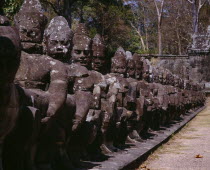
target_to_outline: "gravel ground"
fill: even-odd
[[[139,170],[210,170],[210,98],[208,98],[207,103],[207,107],[201,112],[189,123],[178,133],[171,138],[167,143],[163,145],[152,154],[148,158],[145,162],[140,165]]]

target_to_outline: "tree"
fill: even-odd
[[[46,5],[48,5],[48,9],[50,6],[56,14],[61,16],[65,17],[68,22],[70,27],[72,26],[72,12],[73,14],[74,10],[76,10],[80,8],[81,8],[81,4],[83,5],[89,1],[87,0],[56,0],[52,1],[48,0],[42,0],[40,1]]]
[[[158,3],[157,0],[154,0],[155,5],[157,13],[158,21],[158,51],[160,56],[162,53],[162,29],[161,31],[162,27],[163,11],[164,3],[165,1],[164,0],[160,0],[159,3],[160,3],[160,7],[158,7]]]
[[[3,10],[6,15],[7,16],[8,16],[10,20],[13,20],[13,16],[17,13],[20,7],[23,2],[23,0],[4,0],[4,2],[5,2],[3,6]]]
[[[199,15],[201,10],[208,1],[209,0],[187,0],[191,5],[192,3],[192,7],[193,23],[193,33],[198,33],[199,17]]]
[[[163,35],[163,51],[164,53],[175,54],[180,54],[180,55],[185,53],[187,47],[191,40],[191,34],[192,30],[191,25],[191,17],[192,19],[191,12],[191,7],[186,0],[180,0],[172,1],[166,0],[168,1],[165,1],[164,9],[164,13],[162,29]]]

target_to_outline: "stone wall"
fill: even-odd
[[[202,82],[206,84],[206,88],[210,90],[210,54],[207,54],[203,55],[164,55],[160,56],[156,55],[144,55],[143,57],[149,57],[153,65],[160,66],[168,69],[173,72],[173,73],[178,75],[182,78],[184,78],[192,80],[194,82]]]

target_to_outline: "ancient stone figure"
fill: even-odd
[[[136,99],[135,95],[136,91],[135,90],[135,86],[134,86],[128,82],[126,78],[123,77],[127,75],[126,74],[127,66],[126,53],[122,47],[120,47],[116,52],[113,58],[112,57],[111,69],[111,73],[105,76],[109,85],[111,90],[110,91],[116,98],[116,105],[115,112],[114,112],[109,115],[110,119],[107,123],[108,124],[112,122],[113,121],[114,122],[113,126],[115,126],[116,130],[116,132],[115,139],[104,140],[103,149],[108,152],[113,151],[112,140],[114,141],[114,145],[118,147],[120,147],[124,144],[127,137],[129,133],[132,129],[133,124],[131,122],[135,119],[136,119],[135,105]],[[105,127],[104,133],[105,132],[106,132],[104,136],[108,136],[109,134]],[[114,133],[113,129],[111,133]],[[136,68],[131,68],[134,69]]]
[[[27,163],[31,164],[32,156],[31,158],[32,153],[33,139],[37,137],[38,133],[38,126],[41,118],[38,111],[34,108],[28,106],[32,106],[32,101],[28,92],[23,89],[19,86],[14,84],[14,78],[20,63],[20,54],[21,46],[19,37],[18,32],[15,28],[8,26],[0,26],[0,66],[1,70],[0,75],[1,82],[0,83],[0,99],[1,97],[0,110],[1,119],[0,124],[1,129],[0,132],[1,158],[0,169],[8,170],[11,169],[18,169],[31,168]]]
[[[19,102],[14,99],[10,98],[10,96],[12,92],[15,98],[16,96],[17,90],[14,85],[13,82],[16,73],[19,66],[20,58],[20,40],[19,42],[17,31],[15,30],[11,27],[2,26],[0,27],[1,31],[1,38],[0,44],[1,62],[1,80],[0,84],[1,88],[1,98],[4,102],[1,102],[1,112],[2,114],[4,110],[5,111],[13,105],[14,105],[13,112],[15,113],[13,113],[15,117],[11,117],[8,123],[10,124],[5,124],[5,125],[1,123],[2,128],[1,136],[1,142],[4,138],[6,136],[2,134],[2,132],[6,134],[12,130],[9,128],[13,128],[17,119],[17,115],[19,107]],[[1,115],[4,116],[11,116],[12,113],[8,113],[8,115]],[[7,95],[8,91],[10,95]]]
[[[19,84],[26,89],[30,90],[30,94],[34,101],[34,106],[40,109],[40,111],[42,114],[42,123],[47,123],[46,128],[44,128],[40,134],[40,142],[36,141],[37,146],[36,155],[34,158],[37,168],[40,168],[47,164],[49,166],[55,160],[53,152],[58,152],[63,146],[59,147],[56,143],[58,141],[60,142],[63,137],[63,129],[57,123],[57,117],[64,117],[61,111],[66,103],[68,81],[67,72],[65,65],[61,61],[52,58],[46,55],[41,55],[43,50],[42,45],[42,41],[45,25],[45,17],[41,9],[39,1],[35,0],[30,1],[26,0],[23,4],[19,12],[15,17],[15,23],[20,33],[21,42],[24,50],[21,54],[20,66],[16,75],[15,81]],[[57,58],[61,57],[54,54],[53,57]],[[51,38],[50,31],[45,34],[49,33],[49,38]],[[47,148],[44,143],[48,143]],[[68,40],[69,44],[72,39]],[[72,117],[69,121],[71,124]],[[70,33],[72,32],[68,30]]]
[[[12,169],[23,170],[35,169],[40,170],[68,170],[78,166],[81,158],[95,158],[99,152],[110,153],[124,148],[126,142],[133,143],[140,141],[149,132],[167,124],[186,113],[203,106],[205,99],[202,85],[191,81],[182,79],[165,68],[153,66],[148,59],[132,53],[119,47],[111,61],[111,73],[106,73],[105,67],[106,63],[105,46],[102,38],[98,33],[91,41],[85,24],[79,24],[74,33],[70,28],[68,23],[64,17],[58,16],[53,18],[46,29],[46,18],[39,0],[25,0],[19,12],[15,17],[15,24],[19,31],[9,26],[9,21],[3,14],[2,8],[0,8],[0,98],[2,102],[0,102],[0,156],[2,165],[0,160],[0,169],[8,170]],[[20,52],[21,44],[24,49]],[[18,31],[20,35],[19,40]]]
[[[72,60],[73,64],[68,64],[69,56],[69,52],[71,48],[70,44],[71,40],[71,31],[66,20],[62,17],[54,17],[50,23],[44,34],[44,43],[45,51],[51,56],[64,62],[68,73],[68,93],[65,105],[62,112],[64,112],[68,115],[72,115],[72,120],[62,120],[65,125],[64,132],[66,129],[70,130],[71,134],[66,134],[64,138],[59,140],[64,141],[63,147],[66,141],[65,138],[69,138],[67,144],[67,151],[72,162],[76,165],[79,160],[81,155],[86,149],[87,145],[91,144],[95,137],[94,131],[95,125],[91,122],[97,121],[100,114],[100,87],[104,85],[100,81],[104,81],[101,74],[93,71],[89,71],[86,67],[82,66],[84,61],[77,60],[79,61]],[[77,34],[82,34],[86,28],[83,28],[81,33],[77,30]],[[88,129],[89,126],[93,128]],[[69,122],[69,125],[66,123]]]
[[[75,131],[76,127],[78,130],[76,134],[71,138],[69,145],[69,152],[72,156],[79,152],[84,152],[87,148],[89,144],[91,150],[97,150],[100,145],[100,142],[96,144],[97,141],[95,140],[100,132],[100,126],[101,122],[100,120],[102,115],[103,105],[100,98],[106,98],[105,92],[107,87],[106,80],[102,74],[94,70],[86,70],[91,67],[91,58],[90,58],[92,54],[90,48],[90,43],[89,39],[83,37],[83,33],[87,38],[87,31],[84,24],[79,24],[75,34],[72,53],[72,58],[71,60],[72,64],[67,66],[69,74],[70,79],[73,80],[71,84],[72,89],[69,89],[68,101],[69,96],[72,100],[76,99],[76,116],[72,130]],[[98,34],[95,39],[95,43],[94,48],[96,57],[104,57],[103,51],[100,51],[102,46],[101,41]],[[97,69],[101,69],[101,65],[98,65],[98,61],[94,67],[97,71]],[[93,127],[87,131],[87,126]],[[84,38],[85,40],[80,39],[76,39],[76,37]],[[81,136],[84,136],[83,140],[80,140]],[[77,53],[81,51],[81,54]],[[81,102],[78,101],[81,100]]]
[[[47,22],[47,19],[43,12],[41,5],[39,1],[40,0],[25,0],[21,7],[19,11],[15,16],[14,20],[15,24],[19,31],[21,40],[21,43],[24,51],[29,53],[38,54],[42,54],[43,48],[41,44],[42,42],[43,35],[43,31]]]
[[[117,73],[117,75],[119,75],[123,77],[125,76],[126,72],[126,55],[124,49],[121,47],[119,47],[116,52],[113,58],[112,57],[111,68],[111,73]]]
[[[67,87],[67,72],[63,63],[48,56],[36,54],[33,54],[33,52],[40,52],[41,48],[34,48],[36,47],[40,47],[44,30],[43,19],[46,17],[41,13],[40,8],[38,1],[34,0],[30,1],[26,0],[21,8],[19,12],[15,17],[15,23],[16,23],[20,33],[21,42],[24,49],[31,49],[29,50],[25,50],[32,53],[30,54],[22,51],[20,66],[16,75],[16,81],[22,86],[34,92],[34,99],[36,96],[37,100],[47,103],[48,99],[50,104],[46,104],[46,108],[42,107],[41,111],[48,117],[42,120],[45,121],[51,116],[55,114],[63,105],[65,101],[67,93],[66,91]],[[33,48],[28,48],[29,46],[24,44],[32,44]],[[25,9],[27,4],[30,4],[28,8],[32,11]],[[23,28],[27,31],[22,34],[21,30]],[[42,98],[44,90],[45,92],[45,96],[46,97]],[[32,31],[35,36],[31,36],[31,31]],[[30,34],[26,33],[30,31]],[[34,44],[40,44],[37,46]]]
[[[127,71],[126,69],[127,74],[126,77],[135,78],[135,74],[136,70],[135,62],[133,58],[132,53],[128,51],[126,51],[126,55],[127,65]]]
[[[45,51],[47,55],[51,57],[62,61],[66,61],[69,60],[70,53],[71,47],[71,43],[73,35],[73,33],[69,27],[67,22],[65,18],[61,16],[56,16],[58,17],[54,17],[50,22],[49,25],[46,30],[45,28],[43,40],[44,48],[44,53]]]
[[[143,68],[143,63],[141,57],[141,56],[136,53],[133,55],[133,61],[134,59],[136,69],[135,74],[135,78],[138,80],[142,80]]]
[[[92,42],[90,38],[88,36],[87,30],[85,24],[82,24],[82,23],[78,25],[74,33],[73,44],[73,48],[71,54],[72,58],[71,59],[72,63],[78,63],[83,66],[87,67],[89,69],[91,66],[91,59],[92,53],[91,48]]]
[[[105,50],[105,46],[101,36],[98,34],[97,33],[93,39],[92,46],[92,53],[93,53],[92,57],[92,61],[91,65],[93,70],[100,72],[102,72],[103,73],[105,68],[104,67],[104,66],[106,62]]]

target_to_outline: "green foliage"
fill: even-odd
[[[20,7],[23,2],[23,0],[5,0],[5,4],[3,8],[4,11],[7,17],[9,17],[10,20],[12,20],[14,16],[18,11]]]
[[[85,22],[89,27],[91,39],[97,33],[101,34],[105,42],[107,49],[107,55],[112,56],[118,47],[121,46],[126,50],[138,53],[157,53],[157,14],[153,0],[75,0],[40,0],[46,11],[46,14],[49,20],[57,15],[61,15],[69,19],[70,26],[74,30],[76,25],[80,22]],[[189,44],[191,39],[190,34],[192,31],[191,27],[192,25],[192,9],[188,2],[181,0],[167,0],[164,9],[164,14],[162,26],[163,40],[163,49],[164,53],[171,53],[176,54],[180,53],[180,48],[182,53],[186,51],[186,49]],[[3,10],[10,20],[13,20],[14,15],[18,12],[23,0],[5,0],[5,4]],[[200,28],[204,33],[206,30],[206,26],[210,24],[209,16],[210,6],[208,3],[202,10],[200,14]],[[145,50],[143,50],[143,44],[146,46]],[[133,3],[133,6],[129,5]]]
[[[107,49],[109,54],[113,54],[119,46],[121,46],[127,50],[131,49],[138,50],[139,50],[139,46],[137,41],[135,45],[135,43],[133,43],[131,39],[133,38],[137,40],[138,38],[139,37],[134,38],[135,36],[132,32],[132,30],[128,21],[132,17],[131,13],[131,9],[123,5],[122,1],[113,0],[108,1],[102,0],[90,0],[89,3],[83,4],[83,6],[80,6],[80,10],[79,11],[75,11],[74,15],[74,19],[78,20],[79,18],[80,22],[82,19],[89,25],[91,37],[93,37],[97,33],[101,34],[107,46]],[[81,20],[81,12],[83,13],[82,17],[83,17]]]

